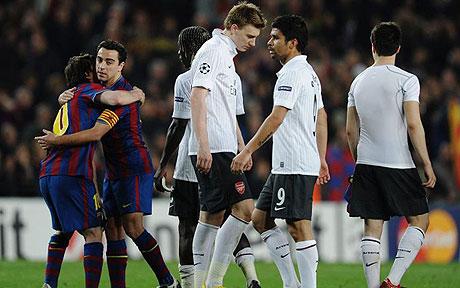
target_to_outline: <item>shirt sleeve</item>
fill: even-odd
[[[85,93],[90,97],[93,102],[97,102],[96,99],[97,95],[99,95],[108,90],[103,87],[102,85],[93,83],[93,84],[88,85],[85,90],[86,90]]]
[[[293,108],[299,96],[299,87],[301,87],[298,77],[296,76],[294,72],[289,72],[281,75],[276,84],[274,90],[274,106],[282,106],[290,110]]]
[[[354,90],[356,85],[356,78],[352,83],[350,87],[350,89],[348,95],[348,102],[347,107],[353,107],[357,106],[355,104],[354,94]]]
[[[236,115],[241,115],[245,114],[243,97],[242,86],[241,78],[237,74],[236,81]]]
[[[119,119],[118,115],[109,109],[105,109],[100,115],[97,119],[97,122],[105,124],[110,126],[110,128],[113,128],[115,125],[119,120]]]
[[[404,82],[402,87],[403,93],[403,100],[404,102],[409,101],[414,101],[419,102],[420,88],[420,84],[418,78],[414,75],[408,79]]]
[[[191,81],[186,78],[184,74],[177,76],[174,88],[174,104],[173,113],[172,117],[182,119],[191,119],[191,107],[190,96],[192,87],[191,86]]]
[[[318,86],[317,97],[316,95],[317,99],[317,101],[318,107],[317,105],[317,110],[321,110],[319,109],[324,108],[324,104],[322,98],[322,89],[321,84],[319,80],[319,78],[317,78],[318,80],[317,82]]]
[[[198,54],[196,59],[193,60],[191,71],[192,71],[192,87],[202,87],[208,90],[212,91],[215,81],[216,77],[218,73],[220,65],[220,60],[219,53],[218,49],[208,49]]]

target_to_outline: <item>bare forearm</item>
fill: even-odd
[[[191,100],[191,107],[193,127],[194,131],[196,135],[199,147],[205,149],[209,149],[209,145],[207,129],[207,109],[205,101],[205,97],[201,95],[202,96],[192,97]]]
[[[188,120],[181,120],[174,119],[169,126],[168,131],[166,137],[166,141],[164,149],[160,159],[160,165],[159,169],[163,169],[167,164],[179,146],[185,132]],[[182,121],[186,121],[183,124]]]
[[[90,130],[85,130],[72,134],[64,135],[56,137],[56,141],[55,145],[61,145],[72,146],[81,145],[85,143],[96,141],[99,141],[101,137],[92,131],[92,129],[88,129]]]
[[[424,129],[421,123],[420,123],[414,127],[410,127],[408,130],[408,133],[414,148],[420,157],[424,165],[431,165],[431,163],[427,149],[425,138],[425,134]]]
[[[359,140],[359,128],[360,130],[359,121],[359,117],[357,113],[357,111],[355,107],[349,107],[347,111],[346,131],[347,135],[348,145],[353,158],[356,162],[357,158],[357,148]]]
[[[238,151],[242,151],[245,147],[244,139],[243,139],[242,135],[238,122],[236,124],[236,127],[237,125],[236,129],[238,144]]]
[[[117,105],[127,105],[141,100],[140,97],[139,98],[137,94],[130,93],[129,91],[118,90],[116,91],[104,91],[104,92],[100,94],[100,101],[105,104],[114,106]]]
[[[270,115],[265,120],[254,136],[248,143],[244,149],[248,151],[248,152],[252,154],[253,153],[260,148],[263,144],[269,140],[279,127],[281,125],[282,121],[281,119],[281,121]]]
[[[327,144],[328,138],[327,121],[327,117],[326,112],[322,109],[318,111],[318,117],[316,127],[316,139],[319,156],[321,161],[326,161]]]

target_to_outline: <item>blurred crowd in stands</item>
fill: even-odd
[[[177,57],[177,35],[182,28],[191,25],[201,25],[210,30],[221,26],[226,13],[237,0],[158,0],[154,1],[30,0],[6,0],[0,6],[0,196],[38,196],[38,166],[45,153],[33,142],[33,137],[41,134],[41,128],[50,128],[58,107],[57,97],[66,88],[63,70],[69,57],[84,52],[95,53],[95,48],[101,40],[108,38],[122,42],[128,48],[128,58],[124,71],[125,78],[145,91],[146,101],[142,109],[142,118],[145,136],[156,166],[163,146],[173,107],[173,89],[175,77],[184,71]],[[418,1],[414,0],[393,1],[371,0],[367,1],[347,0],[328,1],[322,0],[261,0],[252,2],[260,6],[270,23],[278,14],[297,14],[303,16],[309,25],[310,34],[308,58],[319,75],[322,84],[323,100],[328,114],[329,130],[328,160],[332,178],[330,183],[321,189],[321,200],[342,201],[348,177],[353,171],[354,163],[348,150],[345,129],[346,110],[348,89],[355,76],[372,63],[369,38],[372,27],[380,21],[396,21],[401,25],[403,33],[403,45],[396,64],[417,75],[421,82],[421,111],[431,158],[438,177],[437,187],[431,194],[430,201],[459,202],[460,190],[455,181],[453,149],[460,144],[450,138],[448,114],[449,105],[460,98],[460,86],[457,81],[460,76],[460,2],[453,0]],[[258,39],[256,49],[235,58],[237,70],[242,78],[246,115],[239,119],[246,141],[252,136],[272,109],[272,91],[276,75],[281,66],[270,58],[265,47],[271,27],[267,27]],[[254,155],[254,168],[249,174],[253,192],[259,192],[271,167],[271,146],[266,146]],[[99,168],[103,171],[103,159],[99,156]]]

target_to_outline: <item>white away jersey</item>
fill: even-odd
[[[226,152],[237,153],[237,141],[236,128],[237,122],[236,117],[237,113],[242,111],[240,106],[237,110],[238,95],[242,94],[240,80],[235,70],[233,58],[237,53],[235,45],[231,39],[223,34],[223,31],[219,29],[214,29],[212,38],[203,44],[197,53],[192,63],[191,69],[192,79],[192,87],[201,87],[209,90],[206,100],[207,110],[207,125],[208,139],[211,153]],[[192,128],[191,138],[189,144],[189,155],[197,155],[198,146],[195,133]]]
[[[284,174],[319,175],[320,163],[315,134],[316,128],[316,121],[317,111],[323,107],[320,81],[312,67],[307,61],[306,55],[299,55],[287,62],[277,74],[278,78],[274,90],[274,106],[282,106],[289,109],[283,122],[273,136],[272,174]]]
[[[191,114],[190,99],[192,79],[190,69],[177,77],[174,88],[174,108],[172,117],[182,119],[191,119]],[[189,120],[184,135],[179,146],[177,158],[173,177],[175,179],[192,182],[197,182],[197,180],[193,166],[189,155],[188,154],[188,145],[192,128],[191,123]]]
[[[355,78],[351,86],[348,97],[348,107],[355,106],[359,117],[360,125],[360,135],[357,150],[357,163],[401,169],[415,167],[409,149],[407,135],[407,125],[402,102],[411,101],[419,101],[420,84],[416,76],[393,65],[370,66]]]

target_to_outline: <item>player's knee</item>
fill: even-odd
[[[51,236],[49,244],[53,245],[55,247],[64,248],[68,246],[69,241],[73,234],[74,233],[67,233],[59,232]]]
[[[102,231],[101,227],[94,227],[92,228],[91,228],[84,230],[81,232],[80,233],[84,236],[85,240],[86,243],[99,242],[101,242],[102,238]]]

